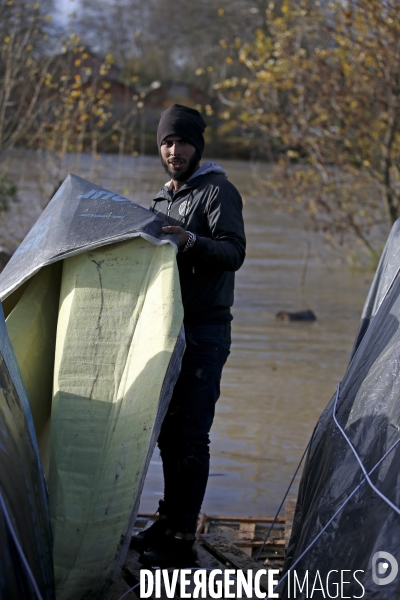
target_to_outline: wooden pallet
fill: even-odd
[[[285,547],[285,518],[278,518],[269,535],[268,541],[264,544],[264,541],[270,529],[274,519],[271,517],[247,517],[221,516],[209,517],[204,515],[203,524],[200,520],[198,532],[200,539],[205,539],[207,535],[216,535],[223,536],[230,543],[238,547],[249,556],[268,566],[281,569],[283,564]]]
[[[250,569],[254,573],[260,569],[267,569],[272,568],[282,570],[284,561],[285,551],[290,535],[294,506],[293,502],[288,502],[286,509],[287,518],[278,518],[264,547],[264,540],[274,518],[262,517],[210,516],[202,514],[198,525],[196,546],[198,558],[192,566],[195,569],[219,569],[223,572],[227,569],[242,570],[246,572]],[[139,561],[139,554],[134,550],[130,548],[119,579],[109,591],[108,600],[118,600],[126,593],[125,600],[135,600],[140,598],[139,587],[129,593],[129,589],[138,584],[140,580],[140,571],[143,567]],[[151,514],[140,514],[136,522],[134,534],[151,525],[155,517]],[[267,593],[267,576],[262,576],[260,582],[260,588]],[[162,600],[167,598],[165,588],[161,587]],[[178,586],[174,598],[180,598],[180,591]]]

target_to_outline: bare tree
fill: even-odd
[[[31,1],[14,0],[1,3],[0,9],[0,34],[2,41],[0,48],[0,150],[14,145],[23,138],[32,126],[40,111],[40,96],[51,59],[46,53],[46,49],[50,46],[51,28],[51,16],[52,2],[48,0],[41,4]]]

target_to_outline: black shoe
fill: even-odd
[[[167,530],[165,534],[160,540],[145,551],[142,555],[139,560],[142,564],[150,566],[156,566],[161,568],[178,567],[182,567],[197,566],[194,564],[197,559],[197,553],[194,546],[195,540],[195,534],[189,533],[172,532]]]
[[[130,544],[130,548],[132,548],[140,552],[142,552],[147,549],[151,547],[159,541],[164,535],[166,531],[168,526],[166,517],[163,514],[159,519],[152,524],[148,529],[142,531],[136,535],[132,536]]]

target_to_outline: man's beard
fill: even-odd
[[[198,151],[196,150],[193,155],[189,160],[186,167],[183,171],[177,171],[173,170],[167,162],[161,156],[161,162],[164,169],[171,179],[175,181],[184,182],[188,180],[193,174],[197,170],[200,158]]]

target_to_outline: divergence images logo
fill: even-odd
[[[397,561],[394,556],[387,552],[383,551],[379,551],[374,554],[372,560],[372,577],[375,584],[380,585],[386,585],[392,582],[396,577],[398,573],[398,565]]]

